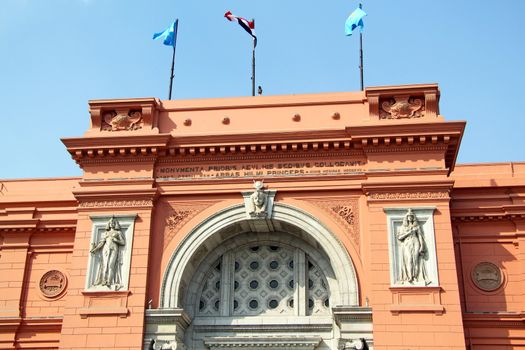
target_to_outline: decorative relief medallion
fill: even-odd
[[[106,111],[103,116],[102,130],[110,131],[135,130],[142,128],[143,124],[142,112],[137,110],[132,110],[130,111],[126,110]]]
[[[414,199],[444,199],[449,198],[449,193],[444,191],[438,192],[433,192],[427,191],[429,192],[393,192],[373,193],[369,194],[369,198],[375,200],[393,200]]]
[[[493,291],[498,289],[502,285],[503,279],[501,271],[495,264],[488,262],[481,262],[474,267],[472,271],[471,276],[472,280],[476,286],[482,290],[487,291]]]
[[[65,275],[61,271],[55,270],[50,270],[43,275],[40,280],[39,285],[40,290],[45,297],[50,298],[55,298],[59,296],[63,293],[66,288],[67,283],[67,279]]]
[[[380,115],[380,119],[393,119],[416,118],[423,117],[425,113],[425,108],[423,99],[419,98],[415,98],[408,95],[402,95],[400,96],[395,96],[392,98],[381,103]]]

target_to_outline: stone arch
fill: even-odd
[[[161,287],[160,308],[178,308],[182,307],[181,295],[190,281],[198,266],[192,265],[192,261],[197,261],[212,252],[214,248],[219,245],[232,230],[228,230],[236,226],[235,233],[250,232],[270,232],[275,227],[284,227],[285,231],[295,230],[300,232],[304,239],[323,250],[330,260],[330,264],[338,282],[336,292],[338,305],[358,306],[358,283],[354,265],[347,251],[339,239],[316,218],[301,209],[283,203],[275,203],[271,219],[263,220],[249,220],[246,216],[244,205],[240,204],[221,210],[196,226],[189,233],[181,242],[171,257],[164,274]]]

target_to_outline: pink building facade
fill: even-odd
[[[370,349],[444,349],[503,350],[525,348],[525,311],[525,163],[455,164],[466,122],[445,120],[439,113],[440,92],[436,84],[368,88],[362,92],[304,95],[168,101],[151,98],[89,101],[90,127],[82,137],[61,139],[68,151],[83,171],[82,177],[68,178],[0,180],[0,348],[5,349],[264,349],[355,349],[367,344]]]

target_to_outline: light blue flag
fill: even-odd
[[[153,34],[153,39],[155,40],[160,39],[164,39],[163,42],[164,45],[171,46],[175,47],[176,43],[178,24],[178,18],[172,25],[162,32]]]
[[[367,15],[363,10],[359,7],[350,14],[345,23],[345,35],[347,36],[351,36],[354,29],[355,29],[360,26],[360,31],[362,32],[364,25],[363,21],[363,17]]]

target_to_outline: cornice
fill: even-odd
[[[157,189],[132,189],[130,190],[110,190],[106,191],[102,190],[97,190],[93,191],[85,190],[74,192],[72,193],[79,201],[78,210],[88,210],[110,208],[142,208],[149,209],[153,207],[154,201],[158,195]]]
[[[451,209],[451,217],[454,222],[477,222],[500,221],[508,221],[525,220],[525,205],[507,205],[487,207],[456,209]]]
[[[481,312],[477,313],[471,312],[463,313],[463,322],[466,327],[492,327],[496,328],[519,327],[523,327],[525,324],[525,312],[508,313],[496,312],[492,313],[488,312]]]

